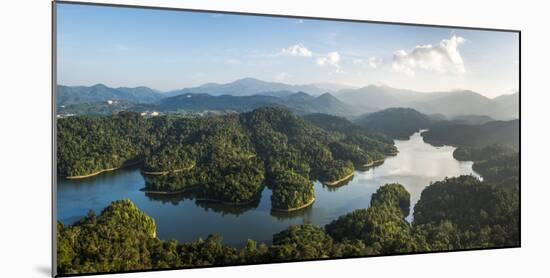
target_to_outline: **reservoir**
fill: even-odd
[[[455,148],[450,146],[434,147],[424,142],[419,131],[406,140],[395,140],[399,152],[396,156],[387,158],[381,165],[364,170],[356,170],[353,178],[337,187],[327,187],[315,181],[316,202],[306,209],[290,213],[272,213],[270,200],[271,192],[266,186],[259,201],[247,207],[234,207],[210,203],[198,202],[190,195],[166,196],[148,195],[141,191],[145,183],[144,179],[138,167],[131,167],[101,174],[90,178],[78,180],[68,180],[58,177],[57,198],[57,219],[65,224],[71,224],[87,214],[88,210],[93,210],[98,214],[114,200],[129,199],[147,214],[154,218],[157,226],[157,236],[162,240],[174,239],[184,242],[205,238],[210,234],[222,234],[224,243],[237,247],[242,247],[248,238],[267,243],[271,243],[272,235],[285,229],[290,225],[309,222],[321,226],[326,224],[340,216],[359,208],[367,208],[373,193],[381,186],[388,183],[400,183],[411,193],[411,215],[406,219],[411,220],[414,205],[420,197],[421,191],[432,182],[460,175],[480,176],[472,170],[472,162],[463,162],[455,160],[452,155]]]

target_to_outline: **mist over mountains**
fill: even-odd
[[[330,92],[335,91],[329,87],[334,88],[332,84],[326,84],[328,87],[319,87],[315,85],[291,85],[283,83],[262,81],[262,80],[251,78],[244,78],[226,84],[208,83],[195,87],[187,88],[171,91],[166,93],[167,96],[174,96],[189,93],[201,93],[216,96],[222,95],[243,96],[257,95],[286,96],[295,92],[306,92],[312,95],[319,95],[326,92]]]
[[[448,92],[438,92],[426,93],[383,86],[370,85],[359,89],[343,90],[339,91],[334,95],[344,102],[353,103],[364,109],[375,109],[379,110],[394,107],[412,108],[426,114],[441,114],[449,118],[453,118],[462,115],[483,115],[498,119],[508,120],[519,117],[519,94],[504,95],[493,99],[488,98],[478,93],[467,90],[460,90]]]
[[[299,114],[316,113],[324,113],[354,118],[366,113],[370,113],[393,107],[411,108],[428,115],[437,114],[450,119],[461,116],[486,116],[493,119],[506,120],[519,118],[519,94],[504,95],[491,99],[473,91],[463,90],[425,93],[416,91],[382,86],[371,85],[359,88],[330,83],[320,83],[304,85],[293,85],[277,82],[268,82],[252,78],[244,78],[226,84],[208,83],[199,86],[164,92],[142,86],[133,88],[127,87],[113,88],[100,84],[92,86],[68,86],[58,85],[56,104],[58,108],[86,104],[88,108],[93,103],[106,102],[110,100],[136,104],[142,109],[155,109],[163,111],[184,111],[199,112],[203,110],[235,111],[239,112],[251,110],[263,106],[283,106]]]

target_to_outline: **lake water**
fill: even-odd
[[[270,243],[273,234],[285,229],[290,225],[308,222],[323,226],[339,216],[360,208],[365,208],[369,206],[371,195],[382,185],[395,182],[403,184],[411,194],[411,215],[407,218],[411,221],[413,205],[418,201],[421,191],[433,181],[441,180],[446,177],[471,174],[480,177],[472,169],[472,162],[461,162],[456,160],[451,156],[454,148],[449,146],[435,147],[423,142],[419,131],[408,140],[395,140],[399,152],[398,156],[387,158],[383,164],[365,171],[356,171],[354,178],[337,188],[330,188],[315,182],[316,201],[311,207],[292,213],[272,213],[270,201],[271,190],[265,188],[259,201],[249,207],[241,208],[198,202],[188,195],[161,197],[148,195],[138,190],[144,187],[144,180],[138,168],[128,168],[102,174],[92,178],[81,180],[66,180],[59,177],[57,195],[57,219],[66,224],[72,224],[91,209],[99,213],[114,200],[130,199],[142,210],[155,219],[157,226],[157,236],[162,239],[176,239],[181,242],[193,241],[201,237],[206,238],[210,233],[223,235],[224,243],[238,247],[242,246],[247,239]]]

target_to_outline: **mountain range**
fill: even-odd
[[[139,104],[150,104],[161,109],[173,111],[180,110],[225,110],[244,111],[267,105],[284,106],[298,113],[310,113],[321,112],[353,118],[365,113],[370,113],[392,107],[412,108],[427,115],[440,115],[450,118],[466,115],[487,116],[494,119],[507,120],[519,117],[519,94],[504,95],[491,99],[473,91],[459,90],[448,92],[435,92],[427,93],[384,86],[371,85],[359,88],[330,83],[321,83],[302,85],[293,85],[277,82],[268,82],[252,78],[244,78],[226,84],[208,83],[199,86],[164,92],[141,86],[132,88],[127,87],[111,88],[101,84],[90,86],[58,86],[56,101],[58,107],[84,103],[103,102],[115,100]]]
[[[295,92],[306,92],[312,95],[319,95],[326,92],[334,92],[334,88],[342,88],[337,86],[334,84],[325,84],[321,83],[316,85],[312,84],[306,85],[292,85],[276,82],[268,82],[253,78],[244,78],[226,84],[208,83],[195,87],[181,89],[167,92],[165,96],[174,96],[189,93],[202,93],[216,96],[223,95],[244,96],[257,95],[286,96]],[[326,86],[324,87],[317,87],[319,86]]]
[[[344,102],[353,103],[360,108],[370,110],[375,109],[377,110],[394,107],[399,107],[412,108],[426,114],[441,114],[447,117],[452,118],[462,115],[485,115],[497,119],[511,119],[519,117],[519,94],[504,95],[493,99],[488,98],[478,93],[467,90],[459,90],[448,92],[436,92],[426,93],[383,86],[371,85],[357,89],[353,89],[341,90],[335,93],[335,96]]]
[[[162,99],[159,103],[159,110],[166,112],[174,112],[183,111],[190,112],[213,111],[226,111],[243,112],[248,111],[265,106],[272,106],[285,107],[298,114],[318,113],[323,112],[339,116],[343,116],[358,115],[360,111],[351,106],[340,101],[329,93],[325,93],[319,96],[312,96],[303,92],[298,92],[284,96],[278,97],[267,95],[238,96],[226,95],[214,96],[209,94],[199,93],[187,93]]]
[[[58,85],[56,97],[55,99],[57,106],[65,106],[73,104],[77,104],[99,102],[105,102],[109,100],[115,100],[138,103],[149,103],[157,101],[163,98],[165,96],[158,91],[147,87],[136,87],[132,88],[128,87],[112,88],[102,84],[97,84],[92,86],[70,86]]]

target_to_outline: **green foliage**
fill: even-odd
[[[517,246],[519,242],[519,200],[517,190],[500,190],[519,187],[519,158],[517,152],[498,146],[491,146],[480,149],[461,147],[453,153],[457,159],[474,161],[474,169],[484,177],[484,183],[470,176],[447,179],[432,184],[425,189],[415,207],[413,224],[406,222],[410,209],[410,195],[401,184],[388,184],[379,188],[372,196],[369,208],[356,210],[340,217],[322,228],[309,224],[293,226],[273,236],[273,245],[269,246],[249,240],[241,250],[224,245],[220,236],[214,235],[193,242],[181,243],[157,239],[154,220],[142,212],[128,200],[112,202],[98,217],[93,212],[72,225],[57,224],[59,274],[71,274],[247,263],[389,254],[488,247]],[[241,114],[209,117],[163,117],[144,118],[134,113],[122,113],[106,118],[72,117],[58,120],[58,172],[65,176],[85,175],[105,169],[120,167],[132,162],[143,161],[143,170],[146,174],[146,190],[172,192],[194,188],[195,197],[229,203],[242,204],[256,199],[267,182],[272,188],[272,208],[286,210],[303,206],[315,198],[312,180],[334,181],[353,173],[355,164],[366,164],[397,151],[383,136],[373,135],[341,118],[316,114],[303,119],[283,109],[271,107]]]
[[[156,231],[154,220],[142,212],[129,200],[115,201],[103,211],[98,217],[93,212],[73,225],[66,227],[58,223],[58,269],[60,273],[70,274],[79,273],[122,271],[141,269],[150,269],[154,265],[158,266],[169,260],[165,253],[158,248],[155,256],[150,255],[150,246],[158,243],[155,237]]]
[[[273,235],[272,259],[279,260],[313,259],[318,258],[328,257],[332,248],[333,240],[325,232],[322,228],[311,224],[302,224],[304,225],[291,226],[287,229],[277,234]]]
[[[146,182],[145,189],[149,191],[178,192],[192,189],[201,198],[227,203],[241,204],[251,202],[260,194],[264,184],[280,188],[275,199],[282,201],[281,207],[289,208],[291,204],[305,204],[313,198],[310,180],[335,181],[350,174],[354,171],[353,163],[362,164],[385,157],[384,153],[393,151],[395,147],[380,139],[370,138],[367,133],[358,128],[351,128],[353,133],[339,134],[322,129],[282,108],[264,107],[245,113],[220,116],[190,117],[164,116],[145,118],[136,113],[124,112],[108,117],[71,117],[58,120],[58,173],[63,176],[77,176],[93,174],[105,169],[121,167],[129,163],[142,161]],[[289,175],[285,172],[292,172],[305,178],[307,182],[299,178],[281,178]],[[275,184],[282,181],[291,187],[285,189]]]
[[[429,128],[431,124],[431,121],[429,117],[411,108],[389,108],[384,110],[365,115],[357,119],[355,123],[366,129],[380,132],[394,139],[408,139],[413,133],[418,131],[421,129]]]
[[[200,266],[217,265],[232,264],[238,261],[238,255],[236,249],[222,244],[222,237],[217,235],[209,235],[206,240],[199,239],[198,241],[184,244],[180,246],[179,250],[182,263],[185,266]]]
[[[320,180],[327,182],[331,182],[339,180],[353,173],[354,169],[353,163],[349,161],[337,160],[331,160],[323,165],[322,172],[320,176]]]
[[[286,210],[296,208],[303,206],[312,201],[314,197],[314,187],[311,181],[304,177],[291,171],[284,171],[277,176],[276,181],[276,185],[272,191],[271,201],[273,209]]]
[[[471,125],[448,123],[444,123],[430,127],[430,130],[422,133],[424,141],[433,145],[449,145],[467,147],[481,148],[490,145],[498,144],[508,146],[514,149],[519,149],[519,120],[513,120],[509,121],[493,121],[480,125]]]
[[[404,218],[408,213],[410,201],[410,196],[403,186],[396,184],[388,184],[379,188],[376,193],[372,195],[371,206],[367,209],[358,209],[335,220],[325,226],[327,233],[337,241],[354,240],[361,240],[367,248],[364,252],[368,254],[384,254],[403,253],[419,251],[425,247],[416,239],[409,224]]]
[[[415,207],[414,218],[412,225],[405,220],[409,207],[409,193],[400,184],[388,184],[381,187],[373,194],[370,208],[356,210],[340,217],[322,228],[311,224],[291,226],[273,236],[273,244],[268,246],[249,239],[243,248],[237,249],[223,244],[221,236],[211,235],[206,239],[180,244],[173,240],[165,241],[155,238],[155,222],[127,200],[114,202],[98,216],[91,212],[73,225],[68,226],[58,223],[57,229],[58,245],[58,270],[60,274],[71,274],[218,265],[224,265],[340,257],[347,257],[432,251],[515,246],[520,242],[518,226],[519,216],[518,196],[510,192],[505,192],[469,176],[462,176],[433,183],[424,190],[420,200]],[[284,172],[293,180],[310,181],[300,175],[290,172]]]
[[[518,152],[505,146],[499,145],[490,145],[482,148],[474,148],[460,147],[455,150],[453,155],[456,159],[464,161],[474,161],[473,168],[477,173],[481,174],[485,182],[505,190],[512,191],[517,193],[519,190],[519,165],[520,161]]]
[[[400,209],[404,217],[408,216],[410,212],[410,194],[402,185],[397,183],[387,184],[381,187],[372,195],[371,200],[371,207],[380,206],[384,206],[395,207]]]
[[[342,142],[334,142],[329,145],[331,151],[336,159],[350,161],[357,165],[364,165],[370,163],[372,160],[366,152],[357,145],[353,145]]]
[[[347,144],[357,146],[364,151],[367,151],[370,158],[376,160],[381,159],[386,155],[396,154],[397,150],[393,143],[392,139],[382,134],[375,131],[368,131],[344,118],[325,114],[312,114],[304,116],[306,120],[339,137],[344,138],[342,141]]]
[[[126,164],[141,160],[148,148],[156,146],[148,130],[150,124],[137,113],[122,112],[117,115],[109,118],[75,117],[71,117],[58,120],[57,133],[57,164],[58,174],[62,176],[78,176],[91,174],[102,170],[120,167]]]
[[[471,248],[485,248],[503,246],[516,246],[519,242],[519,232],[518,227],[519,215],[518,196],[514,193],[502,191],[471,176],[462,176],[447,179],[432,184],[422,191],[421,197],[414,209],[414,220],[413,224],[418,232],[423,235],[427,242],[438,250],[464,249]]]

